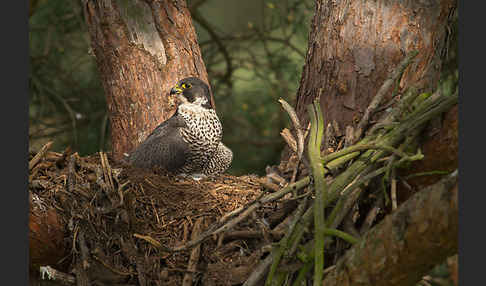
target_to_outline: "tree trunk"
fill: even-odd
[[[169,91],[178,80],[190,76],[196,76],[207,82],[207,72],[204,65],[189,11],[185,1],[143,0],[100,0],[98,1],[84,1],[85,15],[92,46],[106,95],[108,109],[110,117],[113,156],[115,160],[123,159],[123,153],[129,152],[145,139],[148,134],[159,124],[171,116],[175,110],[175,103],[169,96]]]
[[[342,130],[360,119],[371,100],[390,73],[408,53],[416,49],[419,53],[414,62],[405,71],[400,85],[401,89],[414,85],[422,91],[431,91],[436,87],[440,74],[442,58],[448,33],[448,25],[452,18],[456,4],[456,0],[416,1],[381,0],[373,1],[331,1],[317,0],[309,38],[308,50],[299,88],[297,94],[296,110],[303,126],[307,126],[308,119],[306,107],[315,97],[319,96],[326,126],[332,120],[336,120]],[[392,94],[390,90],[387,99]]]

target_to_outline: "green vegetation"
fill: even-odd
[[[223,141],[234,151],[235,159],[229,172],[233,174],[257,173],[263,174],[266,165],[278,163],[284,143],[279,134],[284,127],[289,127],[290,123],[277,101],[281,97],[290,103],[294,104],[307,46],[307,36],[313,11],[313,1],[231,1],[231,5],[220,0],[206,1],[191,12],[214,95],[218,113],[223,123],[224,133]],[[36,150],[49,140],[54,140],[53,150],[60,151],[69,146],[83,156],[92,154],[100,150],[110,150],[110,133],[103,88],[89,42],[89,38],[83,16],[80,1],[38,0],[32,1],[29,21],[30,57],[31,66],[29,78],[30,94],[29,117],[29,136],[30,148]],[[187,1],[190,6],[194,1]]]

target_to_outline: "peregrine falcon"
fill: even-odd
[[[179,102],[178,107],[174,115],[155,128],[152,132],[129,156],[129,162],[134,166],[142,168],[152,168],[157,166],[172,174],[181,175],[188,175],[197,180],[212,175],[222,173],[230,166],[233,155],[232,151],[221,142],[222,136],[222,127],[218,117],[210,102],[209,87],[199,79],[192,76],[179,81],[175,87],[171,89],[170,94],[176,94]]]

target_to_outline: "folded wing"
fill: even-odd
[[[142,168],[152,168],[157,166],[170,172],[175,173],[186,163],[187,156],[189,148],[188,144],[183,141],[180,132],[180,128],[185,127],[185,123],[179,116],[175,115],[174,116],[165,121],[155,128],[145,141],[140,144],[130,155],[129,160],[132,165]]]

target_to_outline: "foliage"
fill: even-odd
[[[224,125],[224,142],[234,151],[235,157],[230,173],[239,174],[252,172],[263,173],[266,164],[276,164],[284,143],[279,134],[280,130],[290,124],[276,102],[281,97],[290,102],[294,101],[304,60],[310,18],[313,13],[313,1],[282,1],[276,2],[255,0],[242,3],[234,0],[235,7],[246,6],[246,14],[234,9],[239,16],[222,18],[228,6],[219,1],[187,1],[191,12],[214,95],[218,113]],[[37,149],[48,140],[54,140],[53,149],[59,151],[69,146],[82,155],[86,155],[110,148],[110,144],[105,99],[94,56],[90,53],[89,38],[84,21],[80,1],[40,0],[32,2],[29,23],[31,73],[28,78],[31,92],[29,112],[29,139],[32,149]]]
[[[284,143],[279,134],[283,127],[289,127],[289,122],[277,103],[278,97],[294,104],[307,46],[307,37],[313,10],[313,0],[299,1],[295,0],[277,1],[234,1],[228,6],[225,0],[188,0],[189,6],[215,98],[218,113],[223,123],[224,133],[223,141],[234,151],[235,157],[230,173],[241,174],[254,172],[262,174],[266,165],[277,163]],[[38,149],[48,140],[54,140],[53,149],[60,151],[69,145],[83,156],[110,148],[110,135],[104,95],[94,56],[90,53],[89,39],[83,17],[80,1],[39,0],[32,1],[29,21],[30,55],[31,68],[29,78],[31,94],[29,112],[29,139],[32,149]],[[452,25],[444,68],[444,75],[457,71],[457,26],[456,21]]]
[[[105,108],[106,104],[94,57],[90,55],[88,39],[79,3],[72,1],[61,1],[57,0],[45,1],[34,1],[29,20],[30,29],[29,34],[30,58],[31,67],[29,77],[30,96],[29,115],[29,140],[32,149],[36,149],[47,140],[54,139],[53,149],[63,149],[69,145],[81,154],[87,154],[96,152],[105,145],[101,135],[106,132],[104,123],[106,114]]]

